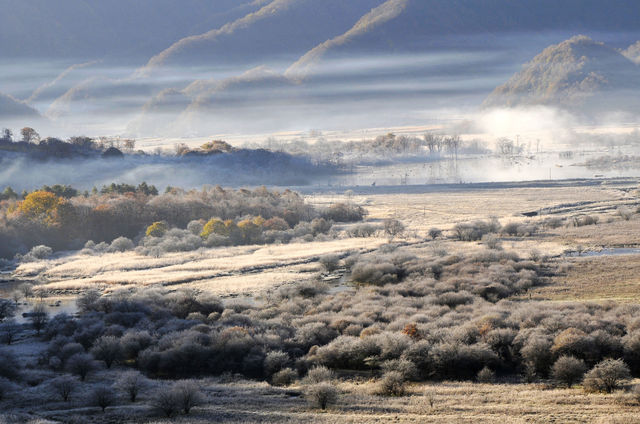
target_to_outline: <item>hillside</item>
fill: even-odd
[[[197,80],[182,90],[172,89],[163,90],[146,103],[136,118],[130,123],[128,130],[134,134],[196,134],[221,128],[222,123],[236,119],[237,110],[241,106],[245,119],[252,115],[251,121],[255,123],[270,116],[262,109],[266,103],[272,105],[279,102],[294,103],[296,95],[296,83],[277,72],[263,66],[249,70],[241,75],[220,80]]]
[[[528,63],[506,83],[496,88],[484,102],[485,107],[499,106],[544,105],[558,106],[586,111],[610,110],[635,108],[638,104],[636,91],[640,84],[640,68],[624,56],[614,49],[584,36],[576,36],[559,44],[550,46]]]
[[[13,118],[14,117],[29,117],[27,118],[41,117],[37,111],[26,104],[12,97],[12,96],[0,93],[0,116],[3,117]]]
[[[362,54],[422,52],[447,48],[484,48],[519,33],[534,32],[552,32],[569,33],[599,31],[619,31],[625,29],[636,29],[639,23],[640,4],[620,0],[604,3],[594,0],[564,0],[560,1],[542,0],[523,0],[516,2],[505,0],[492,0],[481,2],[473,0],[389,0],[366,15],[345,33],[321,43],[305,55],[287,70],[289,75],[308,76],[325,60]],[[562,3],[563,7],[558,7],[558,3]]]
[[[226,24],[203,33],[181,39],[150,59],[146,67],[140,71],[145,74],[160,66],[189,64],[210,65],[220,61],[231,62],[250,63],[256,60],[264,60],[269,57],[279,59],[303,54],[319,43],[345,31],[364,14],[383,0],[353,0],[346,2],[339,0],[273,0],[258,10]]]

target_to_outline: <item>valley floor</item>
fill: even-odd
[[[635,248],[640,246],[640,214],[634,212],[628,220],[621,217],[621,210],[636,210],[640,204],[636,181],[628,180],[617,184],[571,185],[444,190],[424,192],[309,194],[307,200],[317,205],[326,205],[339,201],[357,202],[368,210],[367,222],[378,224],[387,218],[399,219],[407,226],[407,234],[397,241],[409,252],[421,258],[440,248],[452,254],[486,250],[482,242],[456,242],[452,236],[455,224],[494,217],[504,224],[538,222],[550,217],[568,220],[586,215],[598,216],[598,225],[545,228],[530,236],[500,236],[504,250],[517,252],[521,257],[537,254],[547,256],[566,270],[545,284],[511,300],[640,303],[640,253],[583,255],[605,249]],[[3,422],[19,422],[36,410],[34,416],[54,420],[33,422],[96,423],[112,422],[187,423],[363,423],[386,422],[411,423],[580,423],[627,424],[640,422],[640,401],[629,393],[589,394],[578,388],[564,389],[512,381],[489,384],[463,382],[411,383],[406,396],[384,397],[374,394],[375,386],[372,375],[342,375],[337,386],[341,393],[337,404],[324,411],[310,407],[297,384],[284,388],[233,377],[199,380],[209,400],[189,416],[149,419],[149,406],[122,406],[107,408],[105,415],[95,408],[49,400],[35,407],[28,402],[43,397],[27,388],[24,405],[16,405],[16,416],[6,415]],[[153,258],[130,253],[105,254],[99,257],[72,254],[51,260],[23,264],[15,272],[16,278],[40,281],[39,289],[46,289],[57,297],[70,298],[80,291],[93,287],[106,291],[139,286],[190,288],[219,295],[251,297],[283,285],[318,279],[319,257],[329,253],[346,254],[373,250],[389,241],[384,237],[354,238],[345,236],[339,239],[284,245],[208,249]],[[46,347],[26,338],[13,345],[12,350],[29,353],[34,357]],[[432,242],[426,234],[434,226],[446,232],[444,238]],[[542,215],[529,218],[522,214],[540,210]],[[343,283],[335,278],[331,283],[336,290]]]

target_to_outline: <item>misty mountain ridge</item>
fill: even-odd
[[[635,111],[640,104],[636,91],[640,86],[640,67],[616,50],[602,43],[581,35],[549,47],[536,56],[508,81],[494,90],[483,103],[483,107],[509,107],[539,105],[557,106],[578,112],[600,112],[620,110]]]
[[[37,110],[36,110],[25,103],[9,95],[4,94],[0,92],[0,116],[5,117],[17,117],[24,116],[29,118],[33,118],[40,117],[40,115]]]
[[[626,35],[640,28],[640,3],[616,0],[605,3],[598,0],[561,0],[562,8],[553,0],[487,0],[351,0],[222,0],[212,3],[199,0],[189,0],[177,8],[168,0],[140,0],[127,18],[121,16],[129,1],[97,2],[90,0],[61,0],[55,12],[41,0],[7,0],[7,6],[18,18],[39,5],[65,27],[63,31],[51,33],[51,41],[40,41],[53,53],[87,59],[34,88],[19,97],[69,129],[103,115],[119,120],[116,127],[133,130],[129,135],[160,135],[170,128],[172,135],[208,133],[231,115],[242,116],[245,122],[286,120],[272,105],[278,103],[293,111],[327,112],[336,117],[337,102],[374,101],[408,98],[423,112],[426,105],[441,104],[457,108],[464,89],[456,81],[473,88],[465,98],[475,105],[532,52],[580,31],[591,35],[611,31]],[[573,76],[560,76],[564,63],[558,62],[557,71],[537,71],[545,74],[540,83],[556,79],[552,89],[540,90],[537,100],[524,101],[512,93],[495,105],[584,103],[586,94],[605,88],[619,91],[621,78],[603,69],[589,69],[597,62],[620,59],[620,52],[605,59],[595,50],[584,57],[595,57]],[[484,63],[443,63],[441,67],[411,66],[402,60],[444,53],[470,58],[485,54]],[[127,74],[94,64],[108,55],[132,56],[131,63],[147,64],[136,70],[128,66]],[[383,67],[395,61],[393,71],[366,68],[345,70],[343,65],[357,63],[362,57]],[[23,54],[43,55],[34,39],[41,36],[40,29],[27,36]],[[484,53],[501,50],[510,52],[507,73],[499,67],[507,66]],[[146,34],[147,41],[126,32],[148,12],[145,23],[138,32]],[[88,24],[95,28],[84,40],[68,22],[71,18],[83,23],[77,30],[86,33]],[[0,45],[21,34],[0,29]],[[640,46],[631,46],[623,53],[630,58],[639,57]],[[96,46],[94,57],[87,57],[85,42]],[[473,86],[472,79],[477,76],[484,78],[484,86]],[[37,12],[27,18],[39,29]],[[175,22],[161,14],[175,10]],[[112,19],[113,25],[105,25],[96,19]],[[622,37],[619,42],[626,46],[633,40]],[[438,84],[443,75],[454,80]],[[351,105],[358,114],[365,106]],[[155,37],[164,24],[168,31]],[[73,37],[74,43],[65,43],[64,37]],[[527,39],[524,34],[544,34]],[[568,64],[577,68],[579,59]],[[69,50],[63,54],[57,46]],[[485,104],[492,104],[493,94]],[[581,72],[591,76],[579,78]],[[242,106],[241,112],[231,110]]]

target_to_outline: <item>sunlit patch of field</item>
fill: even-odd
[[[606,217],[600,221],[597,225],[591,225],[579,227],[574,227],[560,228],[556,230],[558,240],[565,244],[574,245],[580,245],[584,248],[603,247],[623,247],[640,245],[640,218],[634,216],[630,220],[626,221],[619,218],[611,222],[607,222]]]
[[[538,188],[474,189],[419,193],[357,195],[353,196],[343,195],[313,195],[306,198],[308,202],[321,206],[325,206],[336,202],[352,201],[363,205],[369,213],[368,219],[372,221],[380,221],[387,218],[393,218],[403,221],[414,231],[425,233],[430,227],[438,227],[442,229],[449,229],[457,223],[489,218],[493,216],[500,218],[504,222],[523,221],[527,218],[522,213],[574,202],[597,202],[604,203],[618,201],[626,196],[619,189],[606,187],[546,187]]]
[[[144,256],[132,252],[122,253],[111,253],[95,256],[76,254],[55,260],[34,262],[21,265],[16,271],[16,275],[22,277],[36,277],[44,282],[38,288],[61,292],[71,292],[92,288],[97,288],[105,291],[133,286],[163,286],[196,288],[218,294],[233,294],[300,280],[304,278],[305,264],[316,262],[320,256],[332,253],[342,253],[373,249],[386,242],[384,238],[356,238],[282,245],[248,246],[230,248],[204,249],[193,252],[167,254],[159,258]]]
[[[423,383],[412,385],[404,397],[384,397],[373,394],[375,383],[367,381],[344,381],[337,384],[341,393],[336,404],[323,411],[311,407],[302,396],[303,386],[293,386],[285,388],[273,387],[267,383],[241,380],[223,383],[216,379],[204,379],[201,384],[210,401],[192,410],[190,416],[179,418],[178,422],[196,424],[219,422],[238,424],[243,423],[373,423],[386,422],[409,423],[575,423],[630,424],[640,421],[640,405],[632,398],[619,394],[586,394],[580,388],[564,389],[548,389],[538,384],[480,384],[463,382]],[[90,418],[111,418],[113,422],[136,422],[150,411],[134,404],[120,408],[110,408],[105,415],[94,416]],[[45,416],[59,419],[72,420],[88,412],[87,407],[63,411],[54,409],[60,402],[51,403]],[[174,423],[177,418],[149,420],[144,422],[161,423]]]
[[[570,268],[565,275],[556,275],[548,285],[532,289],[530,293],[532,298],[563,301],[600,301],[607,300],[619,302],[640,302],[640,255],[631,254],[629,255],[571,258],[568,262]]]

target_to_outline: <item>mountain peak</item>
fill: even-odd
[[[508,81],[495,89],[485,101],[483,106],[490,107],[500,106],[547,105],[590,111],[602,110],[607,107],[626,108],[628,102],[636,103],[634,95],[630,95],[629,88],[637,89],[640,83],[640,69],[624,55],[603,43],[595,41],[585,35],[578,35],[562,42],[548,47],[536,56]]]

